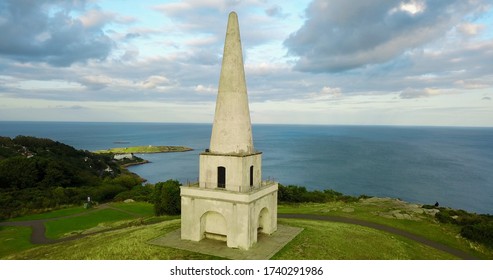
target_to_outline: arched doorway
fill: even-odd
[[[270,222],[271,224],[270,218],[269,211],[267,207],[265,207],[260,211],[258,219],[257,233],[263,233],[270,232]]]
[[[204,213],[200,219],[201,227],[201,235],[205,238],[223,241],[227,241],[227,225],[226,220],[223,215],[217,212],[213,211],[209,211]]]

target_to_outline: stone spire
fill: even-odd
[[[210,145],[210,152],[218,154],[250,154],[254,152],[246,83],[244,71],[241,42],[237,15],[234,11],[229,14],[223,57],[215,113]]]

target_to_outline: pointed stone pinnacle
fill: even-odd
[[[223,58],[216,104],[215,116],[213,126],[210,145],[210,150],[212,153],[225,154],[249,154],[254,152],[246,83],[244,71],[240,33],[237,14],[232,11],[229,15],[226,35],[224,47]]]

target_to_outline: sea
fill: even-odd
[[[493,214],[493,128],[467,127],[358,126],[332,125],[275,125],[259,124],[252,127],[255,148],[263,153],[263,179],[275,179],[282,184],[304,186],[310,190],[332,189],[350,195],[363,195],[397,198],[413,203],[430,204],[437,202],[442,206],[456,208],[478,213]],[[0,136],[14,137],[20,135],[48,138],[73,146],[78,149],[92,150],[141,145],[175,145],[192,147],[194,151],[177,153],[145,154],[137,155],[151,162],[128,168],[151,183],[173,179],[184,183],[197,181],[199,170],[199,154],[210,145],[211,124],[63,122],[0,122]]]

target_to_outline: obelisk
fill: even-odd
[[[224,47],[222,64],[213,126],[210,145],[210,150],[212,153],[225,154],[249,154],[254,151],[252,137],[251,123],[249,109],[246,83],[244,69],[238,18],[236,12],[231,12],[229,15],[226,35]]]
[[[199,241],[205,238],[226,241],[227,247],[238,248],[249,250],[257,241],[259,234],[271,234],[277,230],[277,199],[278,183],[273,181],[267,182],[262,182],[262,153],[254,150],[253,145],[251,126],[239,28],[237,13],[231,12],[228,19],[221,72],[219,82],[214,121],[211,135],[210,148],[201,153],[199,159],[199,184],[181,187],[181,236],[183,240]]]

